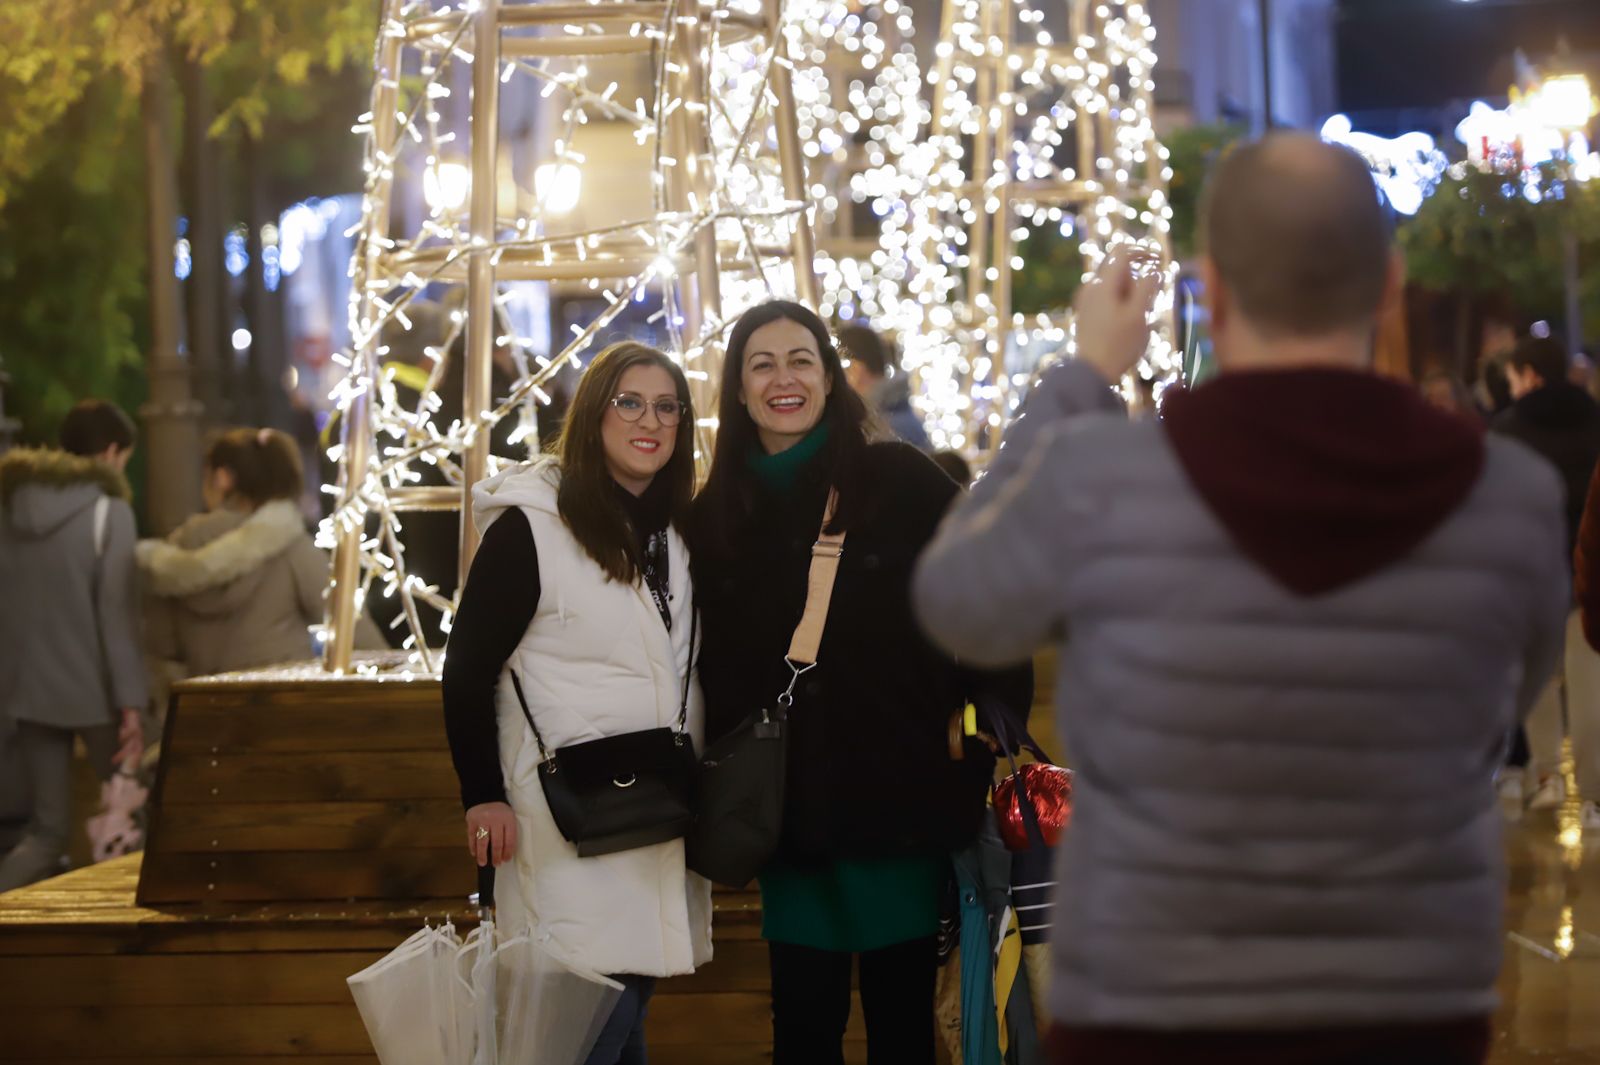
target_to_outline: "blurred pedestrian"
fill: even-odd
[[[957,451],[946,449],[935,452],[931,457],[935,464],[963,489],[970,488],[973,478],[972,469],[966,458]]]
[[[1568,352],[1562,343],[1552,338],[1529,337],[1518,343],[1506,360],[1507,381],[1514,402],[1491,423],[1491,431],[1521,441],[1552,463],[1566,490],[1566,539],[1558,546],[1563,562],[1571,565],[1589,485],[1600,459],[1600,408],[1585,389],[1571,382]],[[1585,749],[1577,754],[1582,776],[1578,788],[1588,799],[1600,799],[1600,749],[1600,721],[1600,663],[1584,638],[1581,617],[1575,608],[1569,617],[1564,667],[1550,682],[1526,722],[1528,809],[1555,810],[1567,800],[1567,784],[1560,765],[1563,735],[1570,730],[1576,747],[1581,738]],[[1582,807],[1586,829],[1600,829],[1600,807],[1591,802]]]
[[[271,428],[235,428],[217,437],[204,456],[202,494],[207,510],[189,519],[165,539],[140,542],[137,555],[148,588],[147,638],[152,658],[179,663],[183,674],[192,676],[263,667],[314,658],[317,649],[309,629],[324,622],[324,596],[329,583],[329,556],[314,544],[298,504],[304,482],[299,449],[290,436]],[[370,622],[363,622],[357,646],[369,648],[385,646]]]
[[[1502,950],[1503,862],[1499,810],[1490,784],[1516,711],[1530,707],[1558,659],[1568,594],[1559,480],[1537,456],[1427,406],[1415,389],[1372,372],[1373,323],[1401,291],[1402,268],[1364,160],[1306,135],[1280,134],[1236,149],[1219,164],[1204,204],[1204,274],[1219,375],[1168,404],[1160,422],[1128,423],[1112,388],[1147,350],[1159,271],[1119,252],[1078,299],[1079,357],[1045,373],[986,476],[954,510],[918,567],[914,590],[918,617],[939,644],[972,664],[1005,665],[1054,640],[1060,653],[1058,721],[1075,758],[1074,817],[1058,856],[1051,996],[1060,1062],[1478,1065],[1487,1052]]]
[[[926,456],[904,442],[868,442],[866,407],[846,382],[839,352],[819,316],[797,303],[774,300],[744,312],[729,335],[721,389],[720,426],[708,479],[694,506],[690,541],[705,638],[699,669],[706,696],[708,746],[787,689],[792,691],[781,844],[761,875],[763,937],[769,942],[775,1065],[839,1065],[851,1001],[852,969],[859,957],[859,985],[871,1065],[933,1065],[937,931],[955,849],[971,841],[981,824],[995,757],[979,745],[955,762],[949,748],[949,721],[982,690],[1024,714],[1031,700],[1031,666],[996,675],[970,672],[930,645],[910,616],[909,585],[913,563],[959,490]],[[814,546],[824,529],[847,536],[827,606],[816,664],[797,675],[786,657],[808,603]],[[827,517],[832,490],[838,507]]]
[[[7,606],[0,614],[0,741],[15,745],[29,783],[31,813],[25,833],[0,860],[0,893],[61,871],[71,832],[70,771],[74,737],[81,737],[97,774],[106,781],[115,766],[139,760],[143,742],[141,716],[149,696],[138,636],[135,522],[125,470],[137,437],[128,415],[109,402],[85,399],[67,413],[56,449],[15,449],[0,458],[0,598]]]
[[[892,348],[879,333],[865,326],[853,324],[842,327],[838,332],[841,354],[850,360],[845,372],[847,381],[897,438],[924,451],[931,451],[931,444],[922,420],[911,405],[911,378],[896,367]]]
[[[1424,398],[1438,409],[1459,415],[1481,423],[1482,416],[1467,387],[1459,378],[1442,369],[1434,369],[1427,372],[1420,381],[1419,386]]]

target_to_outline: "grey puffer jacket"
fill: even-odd
[[[1408,495],[1427,495],[1446,467],[1412,464],[1360,404],[1340,408],[1305,390],[1284,411],[1335,442],[1327,452],[1283,429],[1292,443],[1220,422],[1205,429],[1237,444],[1245,506],[1230,505],[1169,425],[1126,422],[1105,382],[1087,366],[1069,362],[1045,375],[986,479],[951,514],[921,561],[913,592],[919,617],[937,643],[973,664],[1000,665],[1059,641],[1058,719],[1076,771],[1074,822],[1059,852],[1051,1012],[1070,1026],[1151,1029],[1301,1028],[1464,1018],[1492,1011],[1500,959],[1503,882],[1500,817],[1490,785],[1514,713],[1526,710],[1557,661],[1567,603],[1561,489],[1548,465],[1516,442],[1477,440],[1456,501],[1358,567],[1321,582],[1298,563],[1339,556],[1404,516]],[[1323,484],[1333,502],[1320,524],[1273,509],[1306,498],[1305,485],[1259,473],[1254,464]],[[1387,383],[1349,373],[1415,423],[1427,420]],[[1365,450],[1361,477],[1338,477],[1340,433]],[[1383,506],[1363,510],[1362,491],[1384,492]],[[1276,519],[1298,536],[1269,535]]]
[[[121,474],[102,463],[56,450],[15,449],[0,457],[0,623],[0,728],[23,721],[66,729],[82,729],[113,725],[118,707],[144,708],[148,698],[147,681],[138,639],[136,570],[133,557],[136,532],[127,483]],[[102,499],[100,541],[96,546],[96,508]]]

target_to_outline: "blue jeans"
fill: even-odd
[[[611,978],[623,984],[624,989],[586,1061],[586,1065],[646,1065],[645,1026],[648,1004],[655,988],[656,978],[633,975],[615,975]]]

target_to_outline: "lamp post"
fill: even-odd
[[[1562,141],[1560,165],[1567,180],[1584,180],[1573,172],[1571,156],[1572,139],[1585,130],[1597,112],[1590,81],[1585,74],[1577,73],[1547,77],[1526,95],[1523,106],[1538,124],[1561,135]],[[1581,295],[1581,265],[1579,239],[1576,226],[1564,226],[1563,251],[1566,331],[1570,353],[1576,356],[1584,347]]]

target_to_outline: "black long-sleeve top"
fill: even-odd
[[[495,696],[500,674],[533,620],[541,593],[537,548],[527,516],[514,506],[495,519],[484,533],[467,578],[451,632],[442,675],[443,705],[447,735],[465,809],[484,803],[507,801],[499,751]],[[659,480],[639,498],[617,486],[616,495],[636,535],[637,556],[645,565],[646,578],[666,621],[669,580],[664,534],[669,520],[665,496]]]

